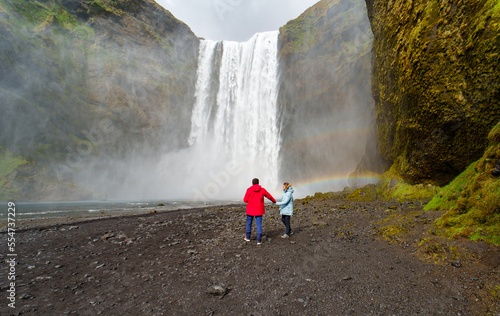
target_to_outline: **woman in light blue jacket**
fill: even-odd
[[[285,234],[280,237],[284,238],[288,238],[293,232],[291,231],[290,220],[293,213],[293,197],[292,195],[294,191],[291,185],[287,181],[283,185],[283,190],[284,192],[282,197],[281,202],[275,202],[280,208],[280,213],[282,216],[282,221],[286,228]]]

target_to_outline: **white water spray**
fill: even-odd
[[[182,178],[183,187],[182,191],[190,191],[192,195],[185,197],[206,200],[240,198],[251,183],[252,178],[259,178],[261,184],[269,190],[276,190],[278,186],[278,159],[280,142],[277,120],[278,72],[277,47],[278,31],[255,34],[248,42],[239,42],[203,40],[200,45],[195,101],[191,122],[191,132],[188,142],[190,147],[182,152],[176,154],[179,167],[187,170],[186,174],[173,178]],[[168,163],[171,169],[173,161],[169,158]]]

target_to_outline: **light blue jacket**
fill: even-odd
[[[290,186],[285,192],[285,189],[282,197],[281,202],[276,202],[276,203],[280,208],[280,214],[283,215],[293,215],[293,197],[292,195],[294,191],[292,187]]]

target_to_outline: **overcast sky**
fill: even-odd
[[[207,39],[218,40],[246,41],[254,34],[258,32],[277,30],[291,20],[296,18],[308,8],[320,0],[157,0],[155,1],[168,10],[178,19],[186,23],[196,35]]]

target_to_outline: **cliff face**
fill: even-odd
[[[382,157],[393,164],[406,181],[417,183],[425,181],[439,185],[446,184],[470,164],[481,156],[486,147],[488,133],[500,118],[500,6],[496,0],[425,0],[404,1],[366,0],[368,13],[374,36],[374,50],[372,88],[375,101],[379,146]]]
[[[298,181],[312,181],[303,178],[306,173],[312,178],[343,177],[354,171],[360,162],[360,157],[364,156],[362,170],[380,171],[381,167],[379,162],[376,143],[373,102],[370,90],[370,52],[372,44],[372,36],[364,2],[355,0],[323,0],[303,13],[300,17],[288,23],[280,29],[279,48],[281,83],[279,94],[279,104],[282,115],[282,161],[281,172],[284,177]]]
[[[73,0],[56,1],[0,0],[0,94],[2,115],[0,119],[1,198],[60,199],[85,198],[86,193],[71,184],[71,173],[80,170],[91,157],[105,156],[117,160],[124,159],[132,153],[139,159],[149,159],[159,152],[177,149],[185,145],[189,130],[189,121],[193,99],[199,41],[189,28],[151,0],[107,0],[95,1]]]
[[[499,179],[500,173],[500,122],[493,127],[488,136],[489,145],[482,157],[472,164],[449,184],[441,189],[426,206],[425,210],[434,209],[448,211],[436,221],[437,225],[444,229],[444,233],[452,238],[463,237],[468,237],[474,240],[482,240],[493,244],[500,245],[500,183]]]

